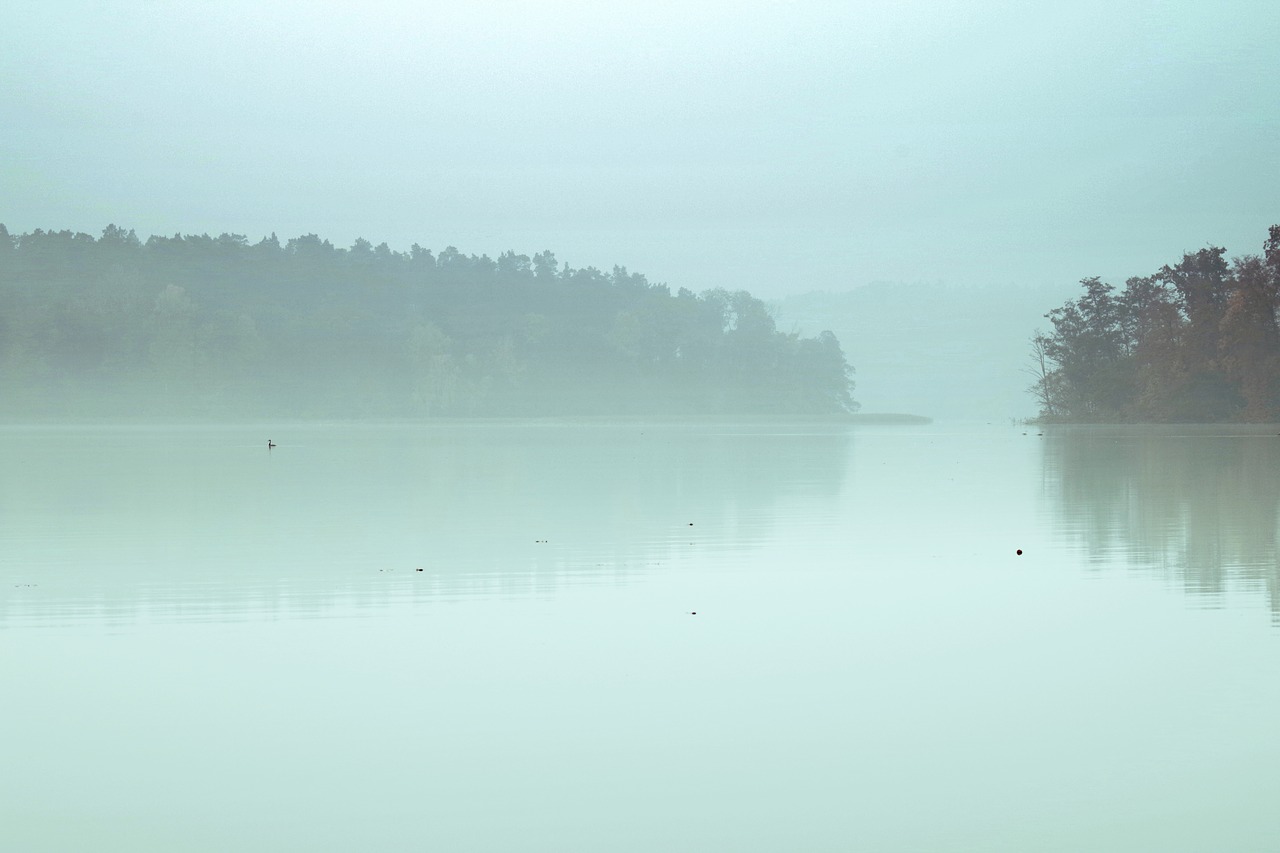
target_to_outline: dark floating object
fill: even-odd
[[[691,615],[697,615],[697,612],[692,610]]]
[[[1017,549],[1016,551],[1016,555],[1021,556],[1023,553],[1022,549]]]
[[[268,449],[273,449],[276,445],[273,441],[269,439],[268,442]]]
[[[415,569],[418,572],[423,572],[424,570],[423,568],[419,567]]]

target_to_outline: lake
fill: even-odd
[[[848,427],[817,423],[585,423],[562,421],[370,426],[282,424],[224,427],[0,427],[0,847],[25,851],[589,851],[1274,851],[1280,780],[1280,590],[1277,565],[1280,441],[1276,427],[1042,428],[998,424]]]

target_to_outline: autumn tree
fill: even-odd
[[[1280,226],[1273,226],[1261,256],[1247,256],[1228,263],[1223,248],[1209,247],[1185,254],[1177,264],[1165,266],[1151,276],[1130,278],[1120,294],[1097,278],[1084,279],[1085,295],[1047,313],[1053,332],[1033,338],[1032,359],[1040,367],[1033,387],[1045,419],[1178,421],[1273,420],[1280,416],[1280,330],[1276,321],[1280,303]]]

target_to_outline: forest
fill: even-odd
[[[437,254],[416,244],[405,253],[361,239],[345,250],[311,233],[282,243],[274,234],[254,244],[240,234],[152,236],[143,243],[133,231],[110,225],[97,238],[85,233],[37,230],[15,236],[0,224],[0,418],[257,417],[382,418],[583,415],[836,415],[854,412],[852,373],[834,333],[809,337],[779,331],[766,305],[745,291],[671,289],[625,269],[570,268],[548,250],[534,255],[467,256],[450,246]]]
[[[1277,325],[1280,288],[1280,226],[1271,226],[1261,255],[1248,255],[1227,261],[1224,248],[1210,246],[1187,254],[1177,264],[1165,266],[1150,276],[1129,278],[1121,291],[1096,277],[1083,280],[1084,294],[1045,315],[1052,325],[1051,333],[1037,332],[1032,339],[1033,392],[1038,400],[1042,422],[1272,422],[1280,419],[1280,332]]]

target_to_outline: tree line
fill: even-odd
[[[152,236],[144,242],[132,231],[109,225],[97,239],[90,234],[39,230],[14,236],[0,224],[0,414],[9,417],[100,415],[367,417],[664,414],[835,414],[855,411],[850,368],[837,339],[829,331],[812,338],[779,331],[764,303],[742,290],[676,291],[620,266],[609,272],[560,264],[553,253],[467,256],[450,246],[437,254],[416,244],[404,253],[360,239],[344,250],[313,234],[281,242],[274,234],[254,244],[240,234]]]
[[[1280,419],[1280,329],[1276,323],[1280,303],[1280,226],[1271,226],[1261,254],[1226,260],[1224,248],[1212,246],[1185,254],[1179,263],[1165,266],[1150,276],[1128,278],[1122,291],[1096,277],[1083,279],[1084,294],[1045,315],[1054,329],[1049,333],[1038,332],[1032,339],[1033,385],[1043,420],[1095,422],[1269,422]]]

